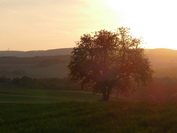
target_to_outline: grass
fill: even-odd
[[[50,90],[26,89],[18,88],[14,89],[12,88],[10,89],[0,89],[0,103],[48,103],[65,102],[73,102],[71,101],[80,102],[90,102],[97,101],[99,100],[101,96],[90,92],[75,91],[63,90]]]
[[[118,133],[173,133],[177,131],[177,126],[176,128],[177,120],[177,104],[169,103],[143,103],[121,102],[115,102],[106,103],[100,102],[64,102],[49,104],[0,104],[0,129],[1,133],[52,133],[54,132],[69,133]]]
[[[56,133],[54,132],[63,133],[131,133],[173,133],[177,131],[177,103],[159,103],[124,101],[112,101],[107,103],[98,101],[100,99],[100,95],[94,95],[91,93],[71,91],[43,90],[20,89],[16,88],[17,89],[10,88],[12,89],[0,89],[0,133]]]

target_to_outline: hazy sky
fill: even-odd
[[[172,48],[177,49],[176,30],[177,32],[177,22],[176,15],[177,11],[176,4],[175,0],[0,0],[0,50],[42,50],[60,48],[75,47],[75,41],[78,41],[81,35],[85,33],[90,33],[101,29],[114,30],[119,27],[124,26],[131,28],[132,34],[143,37],[145,43],[143,46],[147,48],[157,48],[161,47],[166,48]]]

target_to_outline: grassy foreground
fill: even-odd
[[[104,103],[100,102],[65,102],[45,104],[12,104],[6,103],[4,104],[0,103],[0,132],[3,133],[56,133],[54,132],[63,133],[175,133],[177,130],[176,123],[177,125],[177,104],[169,103],[144,103],[120,102],[115,102]]]
[[[45,90],[38,90],[22,89],[18,88],[14,89],[13,88],[9,89],[0,89],[0,133],[173,133],[177,132],[177,103],[145,103],[129,101],[120,101],[110,102],[106,103],[98,101],[100,99],[100,95],[93,95],[92,93],[69,91]]]

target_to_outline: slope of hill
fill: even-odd
[[[72,50],[72,48],[64,48],[62,49],[54,49],[48,50],[44,51],[46,50],[34,51],[25,51],[27,52],[21,51],[0,51],[0,57],[3,56],[9,56],[24,57],[28,57],[43,56],[48,56],[63,55],[70,55]]]
[[[56,56],[49,56],[31,57],[0,57],[0,76],[4,76],[13,78],[18,77],[26,76],[34,78],[53,78],[57,77],[60,78],[64,78],[67,76],[68,72],[67,66],[69,62],[70,58],[70,55],[60,55]]]
[[[152,66],[155,71],[155,76],[160,77],[172,77],[177,78],[177,50],[167,49],[146,49],[145,52],[147,56],[151,62]]]
[[[72,48],[68,48],[66,49],[58,49],[43,51],[30,51],[26,52],[4,51],[0,51],[0,76],[15,77],[28,76],[34,78],[50,78],[55,77],[64,78],[67,76],[68,72],[67,65],[69,64],[71,51],[72,51]],[[163,49],[147,49],[146,48],[145,53],[149,59],[155,72],[155,77],[173,77],[177,78],[177,50]]]
[[[177,50],[165,49],[146,49],[145,52],[148,57],[152,63],[153,65],[153,67],[158,68],[163,67],[161,68],[166,67],[172,67],[177,66]]]

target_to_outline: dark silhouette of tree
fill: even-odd
[[[147,85],[151,81],[152,77],[152,71],[150,63],[147,58],[144,54],[143,49],[139,46],[142,40],[135,38],[133,38],[130,33],[128,28],[120,27],[116,32],[112,32],[105,30],[98,31],[93,34],[85,34],[81,37],[79,42],[77,42],[77,47],[74,48],[71,55],[71,60],[68,66],[70,71],[69,76],[73,81],[78,82],[83,86],[86,86],[92,88],[94,92],[102,93],[103,101],[108,101],[111,91],[116,88],[120,91],[124,91],[131,88],[134,83],[141,85]]]

